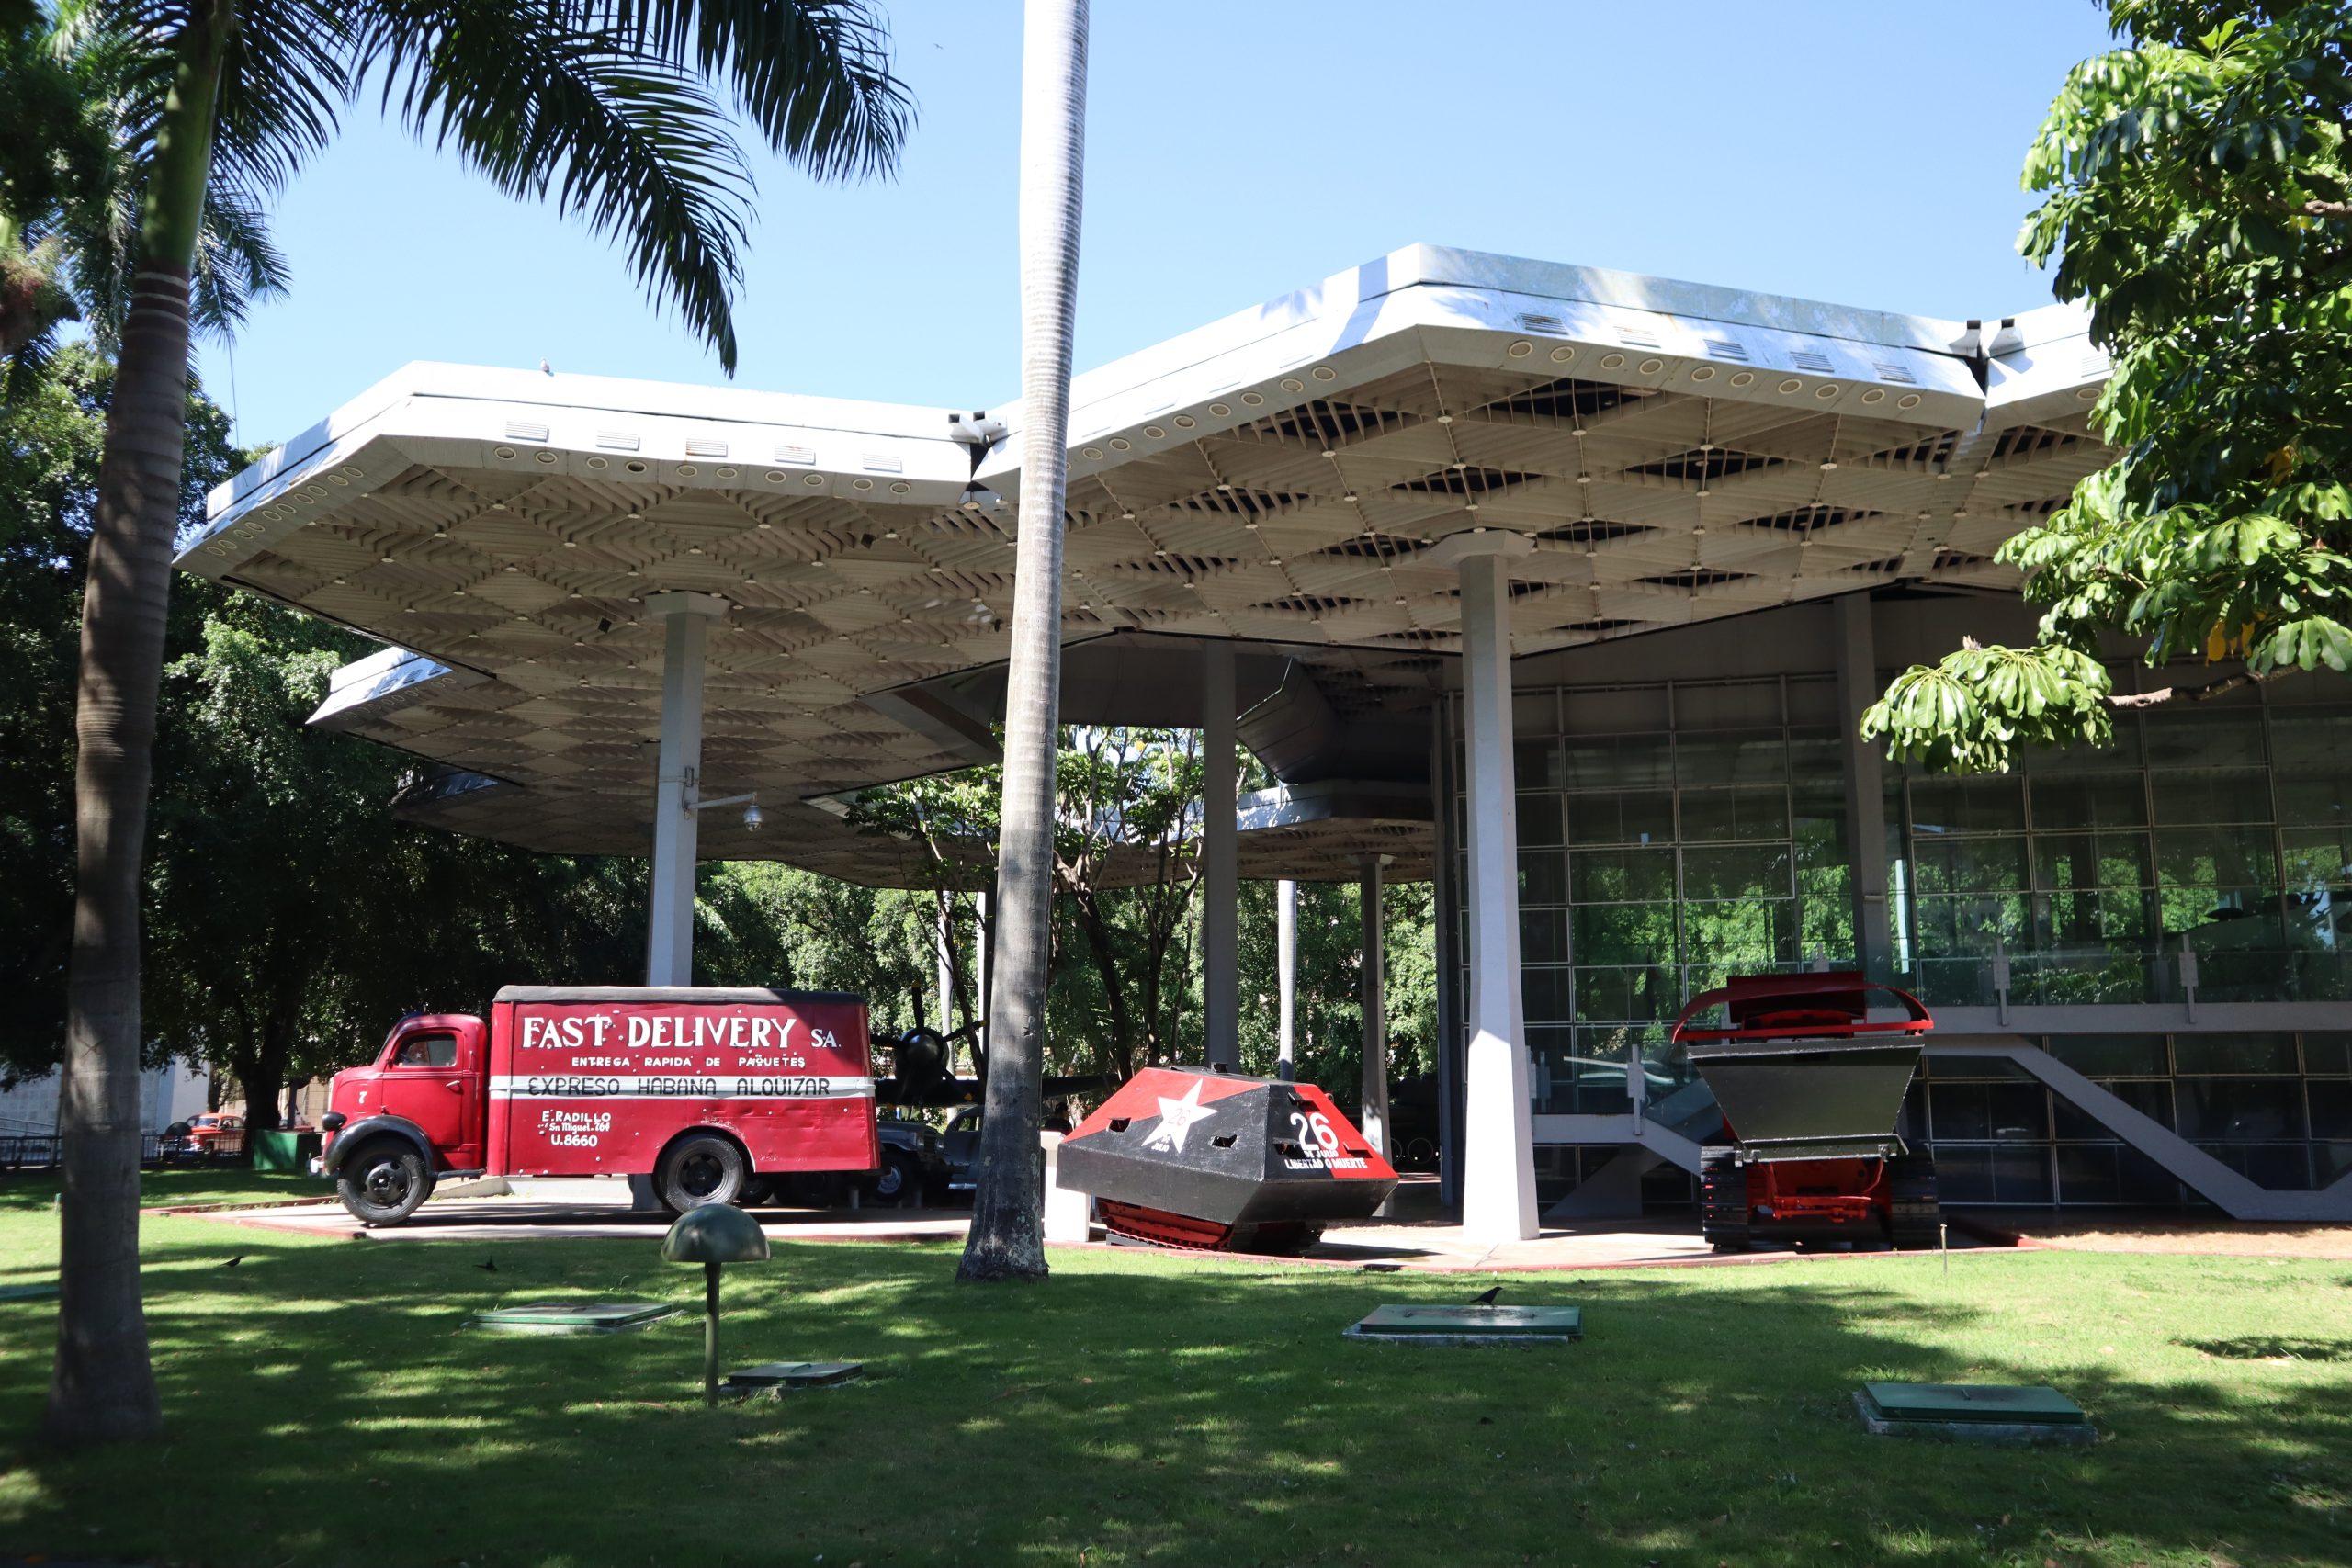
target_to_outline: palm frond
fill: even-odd
[[[724,113],[692,73],[655,56],[616,46],[613,35],[579,29],[571,17],[486,0],[435,5],[424,0],[371,0],[362,15],[358,74],[381,72],[384,107],[436,147],[451,147],[508,195],[554,197],[560,211],[583,217],[593,231],[619,243],[655,304],[673,308],[713,345],[729,375],[738,363],[730,299],[741,277],[738,254],[748,214],[751,183]]]
[[[232,336],[254,303],[284,297],[290,277],[283,257],[270,240],[260,207],[249,195],[217,179],[208,193],[196,254],[192,281],[191,319],[196,328],[219,338]]]
[[[265,195],[282,187],[308,158],[324,147],[338,127],[338,111],[356,84],[348,67],[354,43],[344,7],[303,0],[237,0],[234,27],[221,80],[216,115],[215,172],[245,191]]]
[[[887,20],[867,0],[582,0],[583,27],[608,28],[636,47],[715,81],[731,81],[739,106],[777,151],[815,178],[889,176],[915,114],[911,94],[892,73],[892,42]]]

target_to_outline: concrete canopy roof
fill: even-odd
[[[1450,535],[1485,527],[1526,535],[1534,549],[1513,563],[1512,650],[1521,656],[1901,581],[2014,588],[1990,553],[2107,459],[2084,419],[2108,372],[2075,310],[2054,306],[1981,327],[1418,245],[1080,377],[1074,386],[1064,642],[1228,638],[1302,673],[1349,723],[1408,723],[1448,682],[1460,633],[1455,572],[1430,558]],[[1020,409],[944,411],[581,377],[412,365],[219,490],[179,565],[352,626],[395,647],[345,671],[316,718],[479,778],[420,778],[399,807],[416,818],[552,852],[642,854],[650,841],[662,634],[641,600],[667,589],[718,593],[733,607],[711,635],[703,776],[707,794],[758,791],[771,825],[756,837],[722,815],[704,824],[706,855],[784,859],[865,882],[900,880],[903,849],[858,834],[810,800],[984,760],[992,712],[956,689],[1007,656]],[[1283,867],[1363,850],[1329,820],[1268,829]]]

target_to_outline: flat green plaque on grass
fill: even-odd
[[[469,1318],[466,1326],[500,1332],[536,1334],[586,1334],[611,1333],[640,1328],[676,1314],[679,1309],[673,1305],[649,1303],[608,1302],[601,1303],[544,1303],[494,1310]]]
[[[771,1362],[739,1370],[729,1374],[725,1386],[730,1391],[741,1393],[834,1385],[860,1378],[865,1365],[855,1362]]]
[[[1959,1440],[2019,1446],[2096,1443],[2098,1435],[2076,1403],[2052,1388],[2038,1386],[1917,1384],[1872,1381],[1854,1393],[1855,1404],[1867,1430],[1874,1435],[1932,1436]]]
[[[0,1303],[56,1299],[60,1293],[59,1286],[53,1282],[0,1286]]]
[[[1454,1345],[1486,1343],[1565,1343],[1581,1338],[1581,1309],[1572,1306],[1464,1305],[1434,1306],[1391,1303],[1381,1306],[1347,1330],[1348,1337],[1430,1344]]]

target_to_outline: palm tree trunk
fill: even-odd
[[[44,1426],[51,1438],[66,1442],[118,1440],[157,1434],[162,1421],[139,1289],[138,1211],[141,1125],[140,901],[153,733],[172,551],[179,514],[189,354],[189,276],[211,159],[213,112],[231,16],[230,0],[217,0],[190,19],[160,123],[141,220],[141,257],[123,332],[103,447],[84,604],[77,702],[76,883],[59,1128],[62,1134],[59,1336]]]
[[[1023,333],[1022,473],[999,851],[998,942],[988,1083],[973,1217],[957,1278],[967,1280],[1042,1277],[1046,1271],[1042,1232],[1042,1080],[1051,929],[1060,657],[1061,589],[1070,367],[1081,209],[1088,25],[1088,0],[1028,0],[1024,22],[1020,231]]]

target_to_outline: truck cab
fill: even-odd
[[[340,1072],[330,1082],[330,1107],[320,1121],[325,1138],[320,1160],[321,1173],[335,1177],[347,1206],[369,1224],[392,1224],[409,1216],[441,1176],[478,1173],[484,1167],[487,1036],[484,1020],[464,1014],[421,1014],[405,1017],[392,1029],[374,1064]]]

